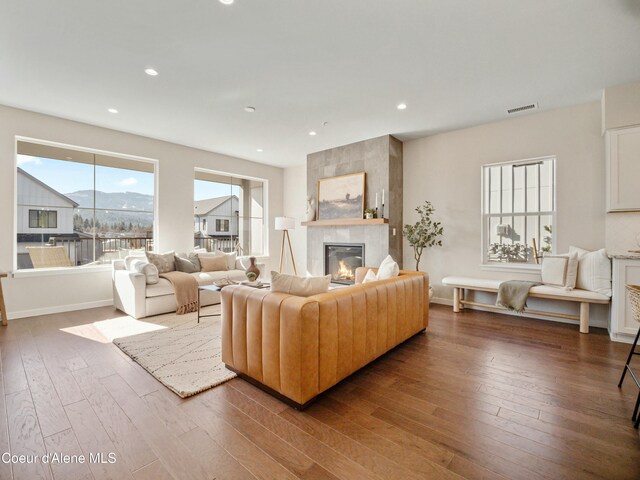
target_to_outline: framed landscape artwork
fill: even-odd
[[[321,179],[318,182],[318,220],[337,219],[362,219],[363,217],[365,190],[365,173],[352,174],[329,178]]]

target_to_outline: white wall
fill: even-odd
[[[307,274],[307,227],[300,226],[301,222],[306,220],[306,200],[307,170],[305,165],[287,168],[284,171],[284,215],[296,218],[296,229],[290,232],[290,235],[297,268],[300,275]],[[279,241],[281,241],[281,232],[276,232]],[[287,272],[292,270],[289,265]]]
[[[189,251],[193,246],[193,190],[194,168],[199,167],[242,175],[267,179],[269,183],[269,225],[273,225],[273,218],[282,214],[283,169],[210,152],[22,110],[0,106],[0,226],[0,270],[13,270],[16,215],[15,202],[15,146],[16,136],[20,136],[106,151],[155,159],[160,161],[156,172],[157,196],[157,250]],[[31,314],[108,304],[112,301],[110,271],[85,273],[80,270],[64,276],[64,282],[57,276],[27,276],[3,280],[9,319]],[[279,252],[279,238],[270,229],[269,240],[270,258],[266,260],[269,269],[277,263]]]
[[[559,252],[565,252],[571,244],[590,249],[602,248],[605,244],[605,179],[604,142],[601,132],[601,112],[599,103],[595,102],[556,110],[523,116],[410,141],[404,143],[404,223],[416,222],[414,208],[425,200],[432,202],[444,227],[444,246],[427,251],[420,268],[428,272],[435,291],[435,297],[443,301],[451,301],[452,290],[441,285],[442,278],[449,275],[502,279],[539,279],[539,274],[481,270],[481,165],[486,164],[553,155],[557,156],[557,215],[554,227]],[[608,316],[606,309],[594,309],[595,324],[604,325]],[[406,265],[412,265],[412,249],[405,243],[404,258]]]

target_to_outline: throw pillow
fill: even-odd
[[[131,266],[132,262],[135,260],[141,260],[141,259],[146,261],[146,257],[145,252],[140,252],[142,253],[130,254],[126,256],[124,260],[126,269],[132,271]]]
[[[145,277],[145,281],[147,285],[157,284],[159,281],[159,275],[157,267],[155,265],[148,262],[143,258],[139,257],[131,262],[131,268],[128,270],[135,272],[143,274]]]
[[[378,280],[376,273],[372,270],[368,270],[368,271],[364,278],[362,282],[363,284],[366,283],[376,281]]]
[[[230,271],[231,270],[235,269],[236,263],[237,253],[235,252],[227,253],[216,249],[215,254],[218,255],[225,256],[227,260],[227,267]]]
[[[377,280],[382,280],[391,278],[396,277],[399,275],[400,270],[398,265],[389,254],[383,261],[380,266],[377,275]]]
[[[578,255],[578,274],[576,284],[576,288],[587,290],[602,294],[611,297],[612,293],[611,281],[612,277],[612,273],[611,262],[604,248],[596,251],[590,251],[571,246],[568,253],[573,253]]]
[[[176,271],[180,272],[189,273],[195,273],[200,270],[196,264],[188,258],[184,258],[177,255],[175,257],[175,265]]]
[[[222,256],[202,256],[202,254],[198,254],[201,266],[201,271],[206,272],[227,271],[228,269],[227,259]]]
[[[175,271],[175,255],[174,250],[163,254],[158,254],[150,252],[146,252],[146,254],[148,261],[156,266],[160,274]]]
[[[564,254],[560,255],[543,255],[541,273],[542,279],[542,283],[546,285],[556,286],[571,290],[575,288],[578,268],[578,259],[577,254]]]
[[[331,280],[331,275],[319,277],[300,277],[292,275],[283,274],[273,271],[271,273],[271,292],[279,292],[302,297],[307,297],[328,292],[329,287]]]
[[[195,253],[189,253],[187,257],[189,261],[191,261],[195,266],[197,270],[197,271],[201,271],[202,267],[197,253],[193,252]]]

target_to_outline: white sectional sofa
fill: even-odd
[[[159,279],[158,283],[147,285],[146,278],[144,274],[127,270],[125,260],[114,260],[112,273],[114,302],[116,308],[137,319],[176,311],[176,304],[173,288],[169,281],[163,278]],[[246,258],[242,257],[236,260],[235,269],[223,271],[190,273],[197,279],[199,285],[210,285],[219,280],[226,279],[237,281],[246,280],[245,271]],[[206,306],[220,303],[220,293],[204,291],[201,295],[201,303]],[[258,265],[259,270],[264,274],[264,265]]]

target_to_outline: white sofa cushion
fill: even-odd
[[[578,273],[576,287],[578,288],[597,292],[610,297],[612,296],[612,273],[611,262],[604,248],[596,251],[590,251],[577,247],[571,246],[568,251],[578,255]]]
[[[375,281],[379,280],[378,279],[376,273],[372,270],[368,270],[362,282],[363,284]]]

